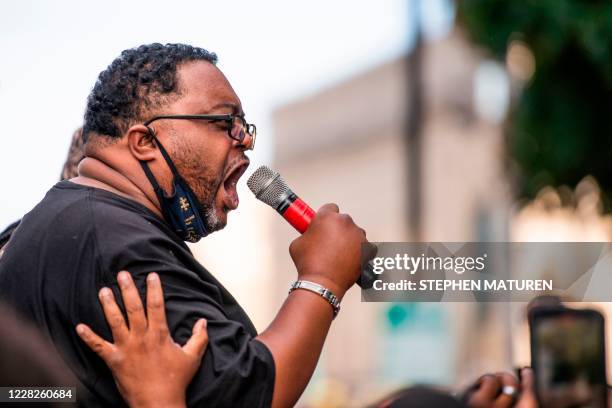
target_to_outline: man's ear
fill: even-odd
[[[133,156],[140,161],[150,161],[157,158],[159,154],[159,151],[156,144],[150,129],[147,126],[140,124],[132,126],[128,129],[126,137],[128,146]]]

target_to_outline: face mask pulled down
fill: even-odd
[[[206,227],[205,221],[205,213],[202,205],[186,181],[181,177],[165,149],[159,141],[152,130],[148,129],[157,144],[162,154],[172,173],[173,177],[172,187],[173,191],[168,195],[159,185],[146,162],[140,161],[142,167],[154,190],[159,201],[162,213],[165,220],[180,238],[191,243],[195,243],[210,233]]]

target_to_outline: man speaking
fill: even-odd
[[[326,288],[340,300],[359,277],[360,246],[366,234],[332,203],[320,208],[307,231],[291,243],[289,250],[296,267],[298,281],[269,327],[259,335],[244,311],[214,276],[195,260],[184,241],[195,242],[226,225],[228,213],[239,205],[236,184],[250,162],[244,152],[253,148],[257,129],[246,121],[240,100],[216,64],[216,55],[200,48],[179,44],[152,44],[126,50],[101,73],[89,97],[84,122],[85,154],[76,178],[56,184],[22,222],[7,245],[0,263],[0,297],[47,334],[80,380],[105,405],[123,405],[108,368],[78,337],[73,327],[81,321],[108,340],[112,338],[100,305],[94,300],[100,288],[109,285],[118,296],[117,271],[130,270],[143,298],[148,272],[157,272],[162,280],[169,328],[174,339],[184,345],[196,321],[204,317],[208,322],[209,346],[200,368],[186,395],[188,406],[283,407],[294,405],[314,372],[327,332],[339,306],[333,297],[318,294]],[[225,249],[226,256],[236,256],[246,243],[240,241]]]

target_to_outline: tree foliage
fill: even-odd
[[[498,59],[505,59],[508,44],[514,39],[522,40],[534,53],[536,64],[535,73],[524,89],[508,123],[508,152],[519,173],[518,186],[520,197],[531,198],[545,186],[558,187],[562,185],[573,187],[586,175],[593,175],[602,188],[606,210],[611,210],[612,196],[612,0],[524,0],[520,1],[500,0],[459,0],[459,20],[473,41],[485,48]]]

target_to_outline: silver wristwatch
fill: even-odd
[[[297,289],[304,289],[315,293],[319,295],[327,301],[332,306],[333,310],[333,318],[336,317],[340,309],[340,302],[337,296],[333,294],[333,292],[323,286],[313,282],[304,280],[297,280],[290,286],[289,293]]]

